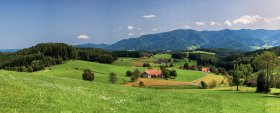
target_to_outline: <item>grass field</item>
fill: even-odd
[[[37,76],[38,75],[42,76],[43,75],[53,76],[54,77],[78,79],[80,80],[84,69],[89,69],[93,71],[95,75],[95,81],[101,83],[108,83],[108,79],[109,73],[113,72],[117,74],[118,79],[117,83],[119,84],[130,80],[130,78],[125,76],[127,70],[129,70],[133,71],[134,69],[138,69],[143,72],[147,69],[143,67],[126,66],[122,66],[96,63],[84,61],[75,60],[77,61],[70,61],[64,64],[53,66],[48,69],[49,70],[44,70],[36,72],[30,74]],[[174,69],[176,70],[178,75],[175,80],[176,81],[186,82],[190,82],[202,77],[204,77],[206,74],[202,72],[198,71],[194,71],[186,70]]]
[[[198,79],[203,77],[206,76],[206,73],[205,73],[198,71],[183,70],[179,69],[175,69],[178,75],[175,79],[177,81],[182,81],[191,82]]]
[[[195,80],[195,81],[192,82],[199,83],[202,81],[203,81],[209,84],[210,83],[214,80],[218,83],[216,84],[221,84],[223,82],[224,83],[228,83],[228,79],[225,79],[227,78],[221,75],[210,74],[212,73],[208,74],[205,76]]]
[[[215,55],[215,53],[203,51],[194,51],[190,53],[199,53],[208,54]]]
[[[138,69],[142,71],[143,71],[146,69],[142,67],[122,66],[118,66],[106,64],[93,63],[91,62],[82,61],[76,60],[78,61],[70,61],[64,64],[54,66],[50,68],[48,69],[50,70],[44,70],[37,72],[31,74],[38,75],[46,75],[50,76],[68,78],[81,79],[81,76],[83,72],[83,69],[89,69],[93,71],[96,77],[95,76],[95,81],[102,83],[108,83],[108,79],[109,73],[113,72],[117,74],[118,79],[117,83],[123,83],[123,81],[127,81],[131,78],[126,77],[125,75],[127,70],[129,70],[133,71],[134,69]]]
[[[25,73],[2,70],[0,70],[0,112],[85,112],[92,112],[103,113],[111,112],[126,113],[137,112],[152,113],[156,112],[173,113],[215,113],[219,112],[226,113],[262,113],[266,112],[273,113],[278,113],[280,110],[280,97],[272,95],[252,93],[256,90],[253,88],[241,87],[241,91],[239,92],[234,91],[236,87],[219,87],[215,89],[177,89],[169,88],[165,89],[145,88],[141,88],[117,85],[108,84],[108,75],[111,71],[117,73],[119,79],[118,83],[122,83],[122,79],[130,79],[123,75],[127,69],[133,70],[136,67],[126,66],[120,66],[87,62],[83,61],[70,61],[66,63],[48,68],[50,69],[32,73]],[[175,80],[178,81],[183,81],[208,80],[214,77],[221,79],[219,75],[210,76],[198,71],[177,70],[178,76]],[[83,81],[81,78],[82,70],[86,68],[93,70],[96,76],[94,82]],[[279,93],[280,89],[273,89],[271,93]],[[139,68],[141,71],[145,70],[145,68]]]
[[[153,56],[154,58],[159,59],[170,59],[171,58],[171,54],[157,54]]]
[[[280,100],[278,96],[272,96],[265,94],[261,94],[251,93],[254,89],[242,87],[241,89],[246,90],[246,92],[239,92],[233,91],[235,88],[223,88],[207,90],[195,89],[174,89],[164,90],[160,89],[140,88],[128,87],[106,84],[95,82],[88,82],[72,78],[58,77],[46,75],[40,75],[7,71],[1,70],[0,73],[0,111],[3,112],[96,112],[100,113],[107,112],[119,112],[124,113],[139,112],[152,113],[157,112],[198,113],[215,113],[219,112],[228,113],[249,113],[247,112],[256,113],[265,113],[263,112],[275,113],[279,112]]]
[[[142,67],[144,63],[149,63],[153,64],[154,60],[155,61],[157,60],[153,58],[130,58],[122,57],[120,58],[112,64],[114,65],[123,66],[129,66]]]

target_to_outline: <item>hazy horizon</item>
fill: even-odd
[[[138,37],[142,35],[164,32],[179,29],[210,30],[235,29],[263,29],[280,30],[280,8],[278,5],[280,1],[274,0],[233,0],[172,0],[143,0],[139,1],[131,0],[59,0],[27,0],[23,1],[17,0],[5,0],[0,2],[0,24],[3,28],[0,28],[0,36],[2,40],[0,43],[0,49],[19,49],[29,47],[38,43],[49,42],[60,42],[75,45],[75,44],[92,43],[98,44],[102,43],[107,44],[111,44],[123,39]]]

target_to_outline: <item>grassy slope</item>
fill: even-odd
[[[154,67],[158,67],[159,69],[159,66],[163,65],[167,65],[165,64],[159,64],[153,63],[158,59],[156,58],[132,58],[122,57],[120,58],[112,64],[114,65],[121,66],[131,66],[142,67],[143,65],[143,63],[149,63]],[[182,62],[173,62],[175,68],[179,68],[179,67],[184,65],[185,63],[185,61],[180,61]],[[190,67],[191,66],[196,65],[196,62],[194,61],[189,62],[188,59],[187,61]],[[161,54],[164,55],[169,55],[167,54]],[[167,64],[170,65],[170,63]]]
[[[225,84],[229,83],[228,79],[224,76],[220,75],[216,75],[212,73],[211,75],[211,73],[207,73],[207,75],[201,78],[195,80],[192,82],[200,84],[201,82],[202,81],[203,81],[209,84],[214,80],[218,83],[216,84],[223,84],[227,83]]]
[[[70,78],[79,79],[80,81],[83,70],[87,68],[90,69],[94,72],[95,76],[95,81],[102,83],[108,83],[108,77],[110,72],[113,72],[117,74],[118,79],[117,83],[122,83],[124,79],[125,80],[128,81],[129,79],[129,78],[125,76],[127,70],[131,70],[132,71],[137,68],[136,67],[126,66],[118,66],[106,64],[93,63],[91,62],[82,61],[76,60],[78,61],[70,61],[64,64],[51,67],[49,71],[47,70],[45,70],[33,73],[31,74],[38,75],[45,75],[59,77]],[[143,71],[146,69],[142,67],[140,67],[136,69],[141,69],[139,70]]]
[[[152,63],[157,60],[153,58],[130,58],[122,57],[118,59],[118,60],[113,63],[113,65],[124,66],[131,66],[142,67],[143,65],[143,63]]]
[[[171,54],[157,54],[153,56],[154,58],[159,59],[170,59],[171,58]]]
[[[215,55],[215,53],[203,51],[194,51],[190,53],[201,53],[206,54]],[[186,52],[184,53],[188,53],[190,52]]]
[[[184,70],[179,69],[175,69],[178,75],[175,79],[177,81],[185,81],[190,82],[196,80],[196,79],[204,77],[204,76],[207,74],[199,71]]]
[[[277,113],[280,109],[280,99],[275,96],[270,96],[263,94],[259,94],[248,92],[236,92],[229,88],[225,88],[214,90],[210,90],[190,89],[186,90],[182,89],[178,90],[162,90],[128,87],[92,82],[88,82],[75,78],[63,76],[59,77],[47,75],[34,76],[37,74],[22,73],[0,70],[0,111],[5,112],[71,112],[119,112],[123,113],[140,112],[150,113],[155,112],[167,112],[192,113],[196,112],[203,113],[215,113],[219,112],[234,113],[246,113],[250,112],[255,113],[272,112]],[[250,91],[254,89],[249,89]]]

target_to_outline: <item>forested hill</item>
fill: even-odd
[[[0,53],[0,69],[15,70],[17,71],[30,72],[41,70],[52,65],[60,64],[64,62],[64,61],[77,59],[82,60],[94,62],[107,63],[111,63],[115,60],[117,59],[113,53],[104,51],[105,50],[99,49],[92,49],[76,48],[70,45],[69,45],[62,43],[43,43],[32,47],[20,50],[16,52]]]
[[[244,29],[238,30],[234,30],[224,29],[226,30],[214,31],[207,31],[185,30],[176,30],[168,32],[154,34],[144,35],[137,38],[124,39],[111,45],[106,45],[86,44],[76,45],[79,47],[87,47],[102,48],[112,50],[182,50],[202,48],[208,49],[213,48],[220,48],[236,50],[243,51],[250,51],[258,49],[276,46],[280,46],[280,30],[266,30],[262,29],[254,30]]]
[[[274,54],[279,57],[280,55],[280,46],[276,47],[275,47],[268,49],[262,49],[254,51],[244,53],[240,54],[231,55],[221,59],[219,62],[219,67],[223,67],[227,69],[228,69],[228,70],[233,68],[234,64],[251,64],[254,69],[256,69],[255,65],[254,64],[254,60],[256,57],[257,56],[265,52],[266,51],[268,51]]]

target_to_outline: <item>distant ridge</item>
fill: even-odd
[[[19,50],[20,49],[0,49],[0,52],[15,52]]]
[[[185,30],[179,29],[173,31],[154,34],[144,35],[137,38],[124,39],[117,42],[111,45],[99,44],[85,44],[77,45],[77,47],[97,48],[101,48],[111,50],[184,50],[188,49],[188,50],[200,48],[210,49],[213,48],[221,48],[237,50],[242,51],[250,51],[264,48],[268,48],[276,46],[280,46],[280,30],[269,30],[261,29],[253,30],[247,29],[233,30],[227,29],[216,31],[198,31],[189,29]]]
[[[76,47],[87,48],[106,48],[109,46],[105,44],[95,44],[91,43],[87,43],[85,44],[76,45]]]

